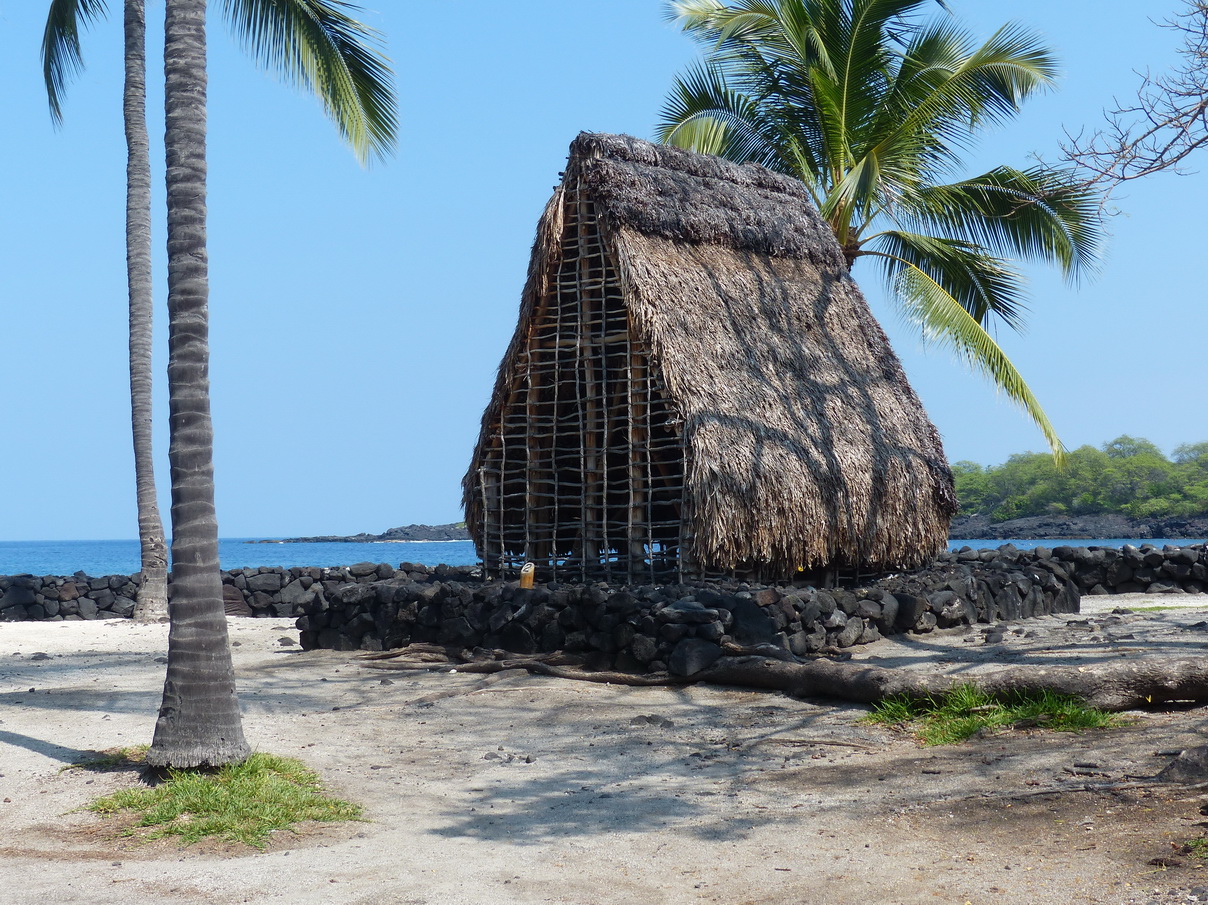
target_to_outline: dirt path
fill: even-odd
[[[72,810],[133,776],[62,768],[96,750],[148,741],[162,683],[166,630],[122,622],[0,625],[0,902],[25,903],[406,903],[414,905],[569,903],[580,905],[959,903],[1144,905],[1208,901],[1208,870],[1174,846],[1204,833],[1201,792],[1140,783],[1208,728],[1204,710],[1139,714],[1130,729],[1070,735],[1010,731],[949,748],[924,749],[898,733],[857,723],[858,707],[718,688],[634,689],[505,674],[485,676],[371,672],[348,654],[299,651],[287,621],[238,619],[231,622],[247,735],[257,749],[301,757],[339,792],[366,805],[367,821],[282,837],[268,851],[180,850],[168,842],[139,846],[110,838],[94,817]],[[1187,655],[1204,647],[1207,612],[1187,611],[1116,617],[1103,613],[1037,620],[1006,628],[1001,643],[978,631],[872,644],[859,655],[909,669],[970,670],[998,662]]]

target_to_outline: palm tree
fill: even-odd
[[[374,34],[335,4],[319,0],[223,0],[223,8],[238,35],[260,61],[320,95],[327,111],[363,163],[372,155],[384,155],[393,144],[396,119],[387,63],[373,50]],[[156,496],[152,441],[152,309],[150,165],[145,110],[145,17],[143,0],[124,0],[125,63],[123,113],[128,155],[126,225],[131,413],[142,576],[133,618],[152,622],[167,615],[167,548]],[[44,75],[53,121],[62,123],[62,96],[71,77],[83,66],[79,28],[106,14],[105,0],[51,0],[42,46]]]
[[[206,226],[206,0],[165,0],[165,140],[167,184],[170,464],[172,480],[172,587],[167,674],[153,741],[145,760],[153,767],[215,766],[242,761],[252,753],[243,736],[222,596],[215,511],[208,373],[208,264]]]
[[[1055,60],[1032,33],[1008,24],[979,46],[948,15],[926,23],[917,18],[924,0],[675,0],[667,4],[668,17],[705,46],[705,60],[676,79],[658,127],[660,141],[742,162],[752,161],[803,180],[843,249],[849,269],[861,257],[875,261],[907,317],[929,339],[946,345],[992,380],[1033,419],[1059,459],[1063,446],[1038,401],[986,328],[996,320],[1018,330],[1024,313],[1020,275],[1010,261],[1024,257],[1057,264],[1071,280],[1095,265],[1101,225],[1098,197],[1068,171],[1036,166],[1025,169],[1000,166],[980,175],[951,181],[976,133],[1014,117],[1023,99],[1054,84]]]
[[[241,760],[250,753],[242,732],[222,598],[214,492],[208,374],[208,258],[206,248],[206,0],[165,0],[165,79],[169,340],[170,462],[172,491],[172,585],[167,676],[148,764],[157,767],[216,766]],[[241,38],[260,59],[320,95],[327,112],[362,161],[386,154],[393,144],[396,125],[395,104],[388,65],[375,44],[376,34],[343,12],[349,5],[318,0],[224,0],[224,9]],[[78,37],[77,16],[103,13],[103,0],[55,0],[75,11],[64,34]]]
[[[129,367],[136,492],[141,558],[141,577],[134,614],[136,621],[154,621],[167,616],[167,546],[157,501],[152,448],[152,315],[150,155],[145,112],[145,21],[143,0],[124,0],[124,64],[123,117],[127,148],[126,235],[129,318]],[[52,118],[58,125],[62,120],[61,96],[70,75],[82,65],[79,37],[79,20],[88,21],[104,13],[104,0],[52,0],[41,51]]]

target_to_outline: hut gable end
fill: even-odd
[[[938,438],[875,319],[848,274],[833,234],[809,204],[805,186],[779,174],[626,137],[584,133],[573,142],[566,174],[539,225],[517,331],[504,357],[464,487],[467,523],[491,574],[508,574],[529,560],[546,576],[639,580],[741,573],[767,579],[844,566],[871,570],[918,565],[940,550],[955,506],[952,479]]]

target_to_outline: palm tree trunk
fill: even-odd
[[[167,616],[166,570],[167,554],[163,526],[157,503],[152,450],[152,352],[151,199],[149,147],[145,109],[145,21],[143,0],[124,0],[125,70],[123,110],[127,150],[126,241],[129,300],[129,362],[132,424],[142,576],[134,612],[136,622],[157,621]]]
[[[215,510],[208,372],[208,262],[206,246],[206,72],[205,31],[206,0],[166,0],[165,85],[168,230],[170,459],[172,492],[172,575],[168,663],[163,698],[147,763],[154,767],[216,766],[243,760],[251,753],[242,731],[221,590]]]

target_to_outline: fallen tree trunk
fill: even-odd
[[[939,696],[962,684],[974,684],[991,694],[1047,690],[1077,696],[1091,706],[1108,711],[1138,709],[1168,703],[1208,703],[1208,658],[1173,658],[1156,656],[1138,660],[1085,666],[1003,666],[954,675],[905,669],[891,669],[848,659],[837,660],[821,658],[804,662],[742,652],[731,645],[727,655],[689,678],[665,673],[637,674],[584,668],[584,658],[561,651],[527,656],[496,650],[459,650],[428,645],[415,646],[362,656],[364,666],[380,669],[438,670],[488,674],[523,668],[533,674],[584,681],[634,686],[680,686],[697,682],[781,691],[803,698],[828,698],[869,704],[895,697],[918,699]],[[1208,745],[1185,750],[1153,779],[1162,782],[1208,785]]]
[[[724,658],[694,678],[716,683],[780,689],[799,697],[825,697],[868,704],[894,697],[920,698],[941,695],[962,684],[973,684],[992,694],[1047,690],[1077,696],[1089,705],[1107,711],[1136,709],[1168,702],[1208,702],[1208,659],[1154,659],[1146,662],[1118,663],[1081,667],[1008,666],[957,675],[915,672],[879,667],[856,662],[813,661],[806,663],[791,663],[763,658]]]
[[[919,699],[942,695],[959,685],[973,684],[992,694],[1047,690],[1077,696],[1091,706],[1108,711],[1136,709],[1172,702],[1208,703],[1208,658],[1186,659],[1154,658],[1081,667],[1045,666],[1005,666],[957,675],[886,668],[855,661],[817,660],[798,662],[753,655],[724,656],[707,668],[687,678],[664,673],[640,674],[585,669],[580,658],[566,652],[528,656],[499,651],[451,652],[443,662],[436,662],[429,646],[411,656],[407,648],[370,655],[362,665],[378,669],[433,670],[486,673],[519,668],[545,676],[631,686],[683,685],[697,682],[783,691],[798,697],[827,698],[868,704],[896,697]]]

